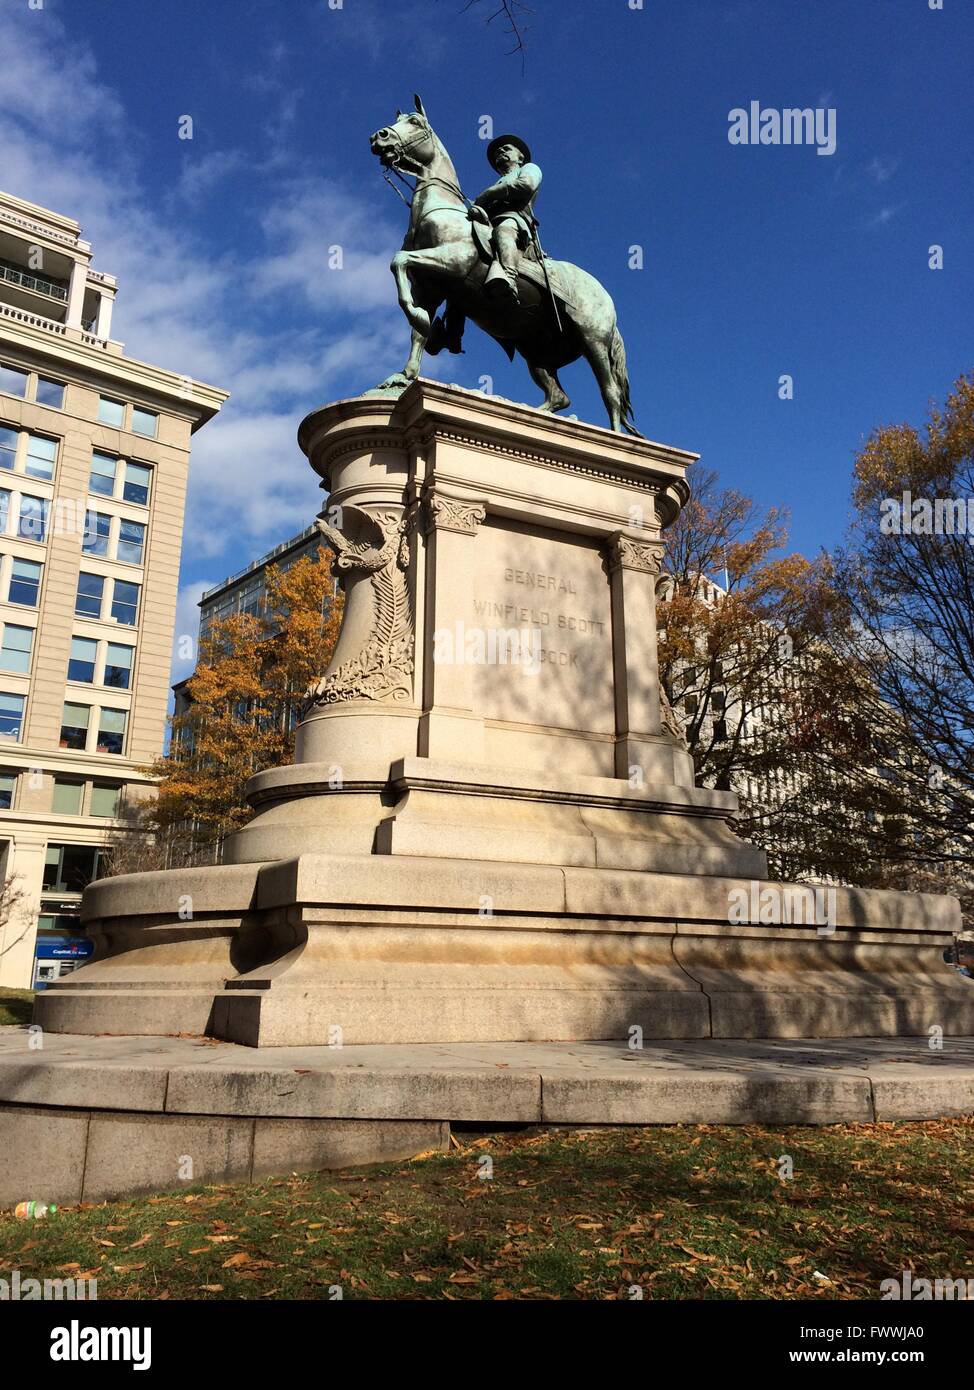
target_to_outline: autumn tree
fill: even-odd
[[[810,562],[800,555],[777,556],[787,539],[786,517],[776,508],[761,516],[750,497],[719,487],[717,475],[694,464],[689,473],[690,498],[666,536],[665,580],[661,586],[659,661],[663,685],[682,722],[698,776],[705,784],[725,789],[760,768],[762,745],[754,738],[771,695],[781,689],[822,630],[830,596],[826,562]]]
[[[854,516],[846,541],[836,557],[835,582],[843,603],[830,637],[837,658],[856,669],[865,694],[861,709],[882,774],[907,800],[898,862],[889,864],[889,886],[924,887],[959,892],[970,915],[974,906],[974,838],[974,417],[974,376],[959,377],[943,408],[932,408],[922,431],[907,423],[876,428],[855,460],[853,500]]]
[[[767,849],[771,873],[783,877],[823,877],[862,883],[879,876],[896,854],[905,812],[899,788],[879,773],[864,711],[867,677],[829,643],[845,612],[829,559],[786,554],[787,518],[776,508],[762,514],[749,497],[720,487],[716,475],[694,464],[689,473],[691,496],[667,536],[666,578],[661,586],[659,654],[662,684],[682,724],[701,785],[736,790],[741,801],[736,827],[745,838]]]
[[[173,719],[170,752],[151,768],[158,780],[158,795],[148,804],[143,824],[166,844],[167,862],[176,864],[216,857],[224,837],[247,822],[252,813],[244,797],[247,778],[264,769],[293,761],[295,726],[305,694],[327,667],[341,623],[341,598],[334,590],[329,554],[303,557],[286,570],[268,569],[266,599],[259,614],[239,613],[213,623],[201,645],[197,667],[187,686],[188,708]]]

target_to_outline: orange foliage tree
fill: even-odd
[[[329,553],[302,557],[286,570],[268,569],[266,598],[258,614],[238,613],[214,622],[201,646],[197,668],[187,684],[188,709],[173,718],[170,751],[150,769],[158,779],[158,795],[145,807],[145,821],[166,849],[168,863],[176,864],[215,858],[224,837],[247,822],[252,813],[243,794],[248,777],[266,768],[288,763],[293,759],[295,726],[306,691],[321,675],[329,663],[341,623],[342,599],[335,589]]]

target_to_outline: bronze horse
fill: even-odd
[[[499,306],[483,291],[490,258],[483,229],[469,218],[452,159],[430,125],[420,98],[415,96],[415,113],[397,113],[396,122],[371,135],[371,150],[386,168],[415,179],[407,237],[391,264],[401,306],[412,330],[410,353],[402,371],[382,382],[382,390],[404,385],[418,375],[437,309],[446,301],[451,311],[460,311],[501,344],[511,359],[519,351],[545,398],[540,410],[552,412],[565,409],[570,403],[558,379],[558,369],[584,356],[594,372],[613,430],[639,435],[633,424],[625,350],[611,296],[593,276],[569,262],[523,257],[519,279],[520,304]],[[545,271],[561,310],[556,316],[546,285]]]

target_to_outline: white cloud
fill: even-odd
[[[184,143],[184,161],[176,190],[176,196],[189,202],[194,202],[211,194],[222,180],[246,166],[246,161],[242,152],[237,150],[215,150],[202,155],[196,155],[191,141]]]
[[[866,171],[876,184],[881,185],[887,182],[897,170],[900,161],[896,158],[886,158],[877,156],[872,159],[866,167]]]
[[[903,205],[896,206],[898,207],[885,206],[879,210],[879,212],[872,217],[868,224],[871,228],[883,226],[887,225],[897,214],[901,210]]]
[[[402,366],[409,334],[397,307],[388,262],[402,235],[400,204],[379,216],[368,200],[330,180],[304,178],[271,150],[261,169],[265,179],[254,196],[254,217],[267,237],[267,249],[240,254],[229,239],[216,248],[194,232],[191,221],[169,214],[176,202],[149,196],[140,173],[141,136],[114,92],[100,80],[94,57],[78,34],[68,35],[50,9],[0,8],[0,49],[6,58],[0,92],[1,186],[15,194],[77,218],[94,249],[96,266],[117,276],[120,285],[112,332],[126,342],[126,353],[227,388],[233,394],[219,416],[194,436],[183,553],[184,572],[225,575],[307,525],[322,503],[317,479],[296,446],[299,419],[352,381],[362,390]],[[237,169],[245,156],[231,149],[197,157],[189,151],[177,192],[191,203]],[[282,139],[299,101],[299,93],[280,91],[272,138]],[[345,270],[327,271],[327,246],[338,242],[345,250]],[[185,595],[202,592],[196,578],[184,591],[177,632],[186,630]]]
[[[195,440],[184,543],[184,562],[206,559],[211,569],[216,558],[245,545],[250,559],[308,524],[321,505],[318,480],[296,445],[297,420],[291,411],[259,412],[228,407],[220,428],[200,431]]]
[[[213,580],[200,580],[180,588],[178,592],[173,647],[171,679],[174,683],[188,676],[195,667],[199,626],[199,602],[203,593],[217,581]]]
[[[293,183],[286,196],[267,210],[262,222],[271,253],[255,269],[255,289],[266,295],[292,291],[315,307],[354,310],[387,307],[393,299],[394,287],[389,268],[390,258],[402,243],[402,226],[388,218],[376,218],[373,208],[328,179]],[[333,268],[328,264],[334,248],[338,248],[340,264]]]
[[[388,268],[389,253],[401,234],[354,195],[330,181],[299,181],[291,173],[263,214],[269,254],[254,253],[249,261],[223,245],[216,253],[173,218],[164,217],[143,190],[128,151],[139,143],[114,94],[98,82],[93,56],[46,11],[15,11],[0,10],[0,50],[16,53],[16,79],[0,83],[0,147],[3,151],[3,185],[14,193],[79,218],[94,247],[96,264],[116,275],[120,284],[113,329],[128,353],[231,389],[232,398],[224,413],[195,436],[191,476],[191,507],[205,503],[206,554],[216,555],[239,543],[241,498],[253,498],[282,484],[285,496],[245,504],[246,535],[275,544],[278,518],[294,516],[296,478],[302,474],[316,484],[294,442],[297,423],[344,371],[361,372],[366,387],[401,365],[407,341]],[[186,166],[179,187],[187,196],[238,168],[242,153],[218,150]],[[280,294],[293,293],[295,316],[307,325],[285,334],[278,327]],[[346,271],[327,272],[327,246],[337,240],[346,248]],[[228,465],[233,454],[232,480],[213,487],[210,474],[218,458]],[[372,310],[363,328],[346,317],[363,308]],[[345,320],[338,332],[328,309]]]

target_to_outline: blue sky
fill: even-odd
[[[615,298],[627,347],[638,426],[650,437],[700,452],[725,483],[792,512],[792,544],[809,555],[838,541],[846,521],[852,453],[877,423],[921,417],[971,363],[974,109],[969,94],[974,15],[963,0],[859,0],[644,0],[534,0],[523,67],[484,2],[467,10],[458,0],[297,0],[42,0],[0,0],[0,186],[80,219],[99,267],[120,277],[114,331],[130,353],[231,389],[225,412],[196,437],[187,519],[178,632],[194,631],[198,593],[306,524],[320,505],[315,482],[294,441],[299,419],[320,403],[370,387],[403,363],[408,336],[386,266],[402,237],[405,211],[381,179],[367,139],[419,90],[471,196],[492,180],[477,129],[482,115],[526,137],[545,176],[537,208],[547,249],[596,273]],[[834,107],[838,147],[830,157],[804,146],[731,146],[727,113],[754,100],[766,107]],[[489,372],[499,395],[537,400],[526,370],[471,327],[465,357],[428,360],[427,370],[469,387]],[[579,417],[603,423],[602,406],[583,362],[562,373]],[[344,246],[345,270],[326,269],[327,246]],[[927,267],[931,244],[944,246],[944,270]],[[778,399],[780,375],[794,377],[794,400]],[[180,116],[193,116],[193,140],[178,139]],[[629,246],[643,247],[644,269],[629,269]]]

